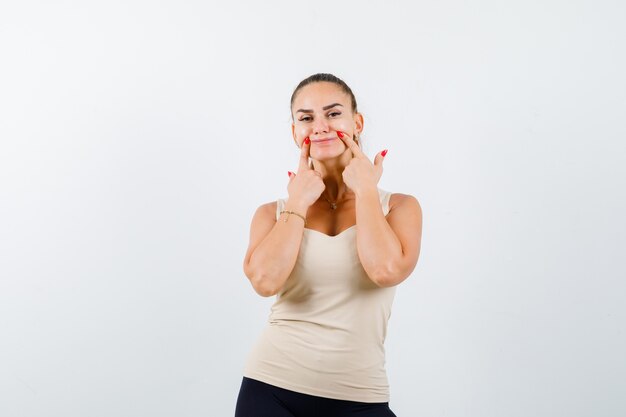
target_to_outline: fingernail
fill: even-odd
[[[288,175],[290,178],[291,174],[291,171],[288,171]]]
[[[337,131],[337,134],[339,138],[343,138],[344,135],[343,132],[339,131]]]
[[[304,139],[304,143],[308,145],[310,142],[310,141],[309,137],[307,137]]]
[[[381,152],[381,154],[384,158],[385,157],[388,151],[386,148],[385,150]]]

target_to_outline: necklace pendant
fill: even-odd
[[[338,207],[337,206],[336,203],[330,203],[331,205],[331,209],[334,210]]]

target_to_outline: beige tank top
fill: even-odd
[[[268,323],[249,355],[244,370],[244,376],[297,392],[330,398],[364,402],[389,402],[389,387],[385,367],[384,342],[396,287],[381,288],[371,281],[360,263],[356,245],[356,224],[335,236],[330,236],[315,230],[305,228],[298,256],[293,270],[271,308]],[[390,193],[378,188],[384,216],[388,214]],[[278,199],[276,215],[278,220],[286,199]]]

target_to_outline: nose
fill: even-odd
[[[316,118],[315,122],[314,120],[313,130],[316,135],[323,133],[328,133],[330,129],[329,130],[329,125],[325,119],[323,118]]]

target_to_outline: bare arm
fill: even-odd
[[[250,243],[244,261],[243,268],[246,275],[257,293],[262,296],[267,297],[274,295],[280,291],[289,276],[295,265],[303,234],[304,221],[296,215],[290,215],[287,222],[283,222],[288,213],[281,214],[279,221],[275,221],[276,203],[268,203],[259,207],[253,217],[250,232]],[[288,201],[284,209],[294,211],[305,216],[308,208],[301,205],[292,204]]]
[[[277,294],[281,290],[292,271],[296,262],[303,235],[304,221],[296,215],[285,213],[281,214],[278,223],[276,219],[276,203],[268,203],[259,207],[253,217],[250,234],[250,243],[243,264],[244,272],[259,295],[266,297]],[[288,187],[289,195],[284,210],[295,212],[305,217],[309,207],[318,199],[325,187],[320,174],[309,167],[308,162],[310,147],[308,136],[301,146],[298,174],[290,174],[290,181]],[[283,221],[288,218],[287,222]]]
[[[378,285],[382,287],[394,286],[405,280],[415,268],[419,257],[421,244],[422,214],[419,202],[413,196],[401,194],[396,197],[398,201],[389,212],[386,219],[383,214],[377,190],[373,189],[358,196],[356,204],[357,218],[357,250],[364,269],[370,278]]]
[[[362,266],[372,281],[381,287],[390,287],[398,284],[408,277],[415,267],[419,256],[421,244],[422,214],[420,205],[413,196],[402,194],[394,194],[394,205],[390,204],[388,216],[383,215],[377,184],[382,174],[382,163],[386,150],[377,154],[373,164],[349,135],[343,134],[340,137],[352,151],[353,157],[342,174],[347,185],[354,189],[356,196],[357,250]]]

